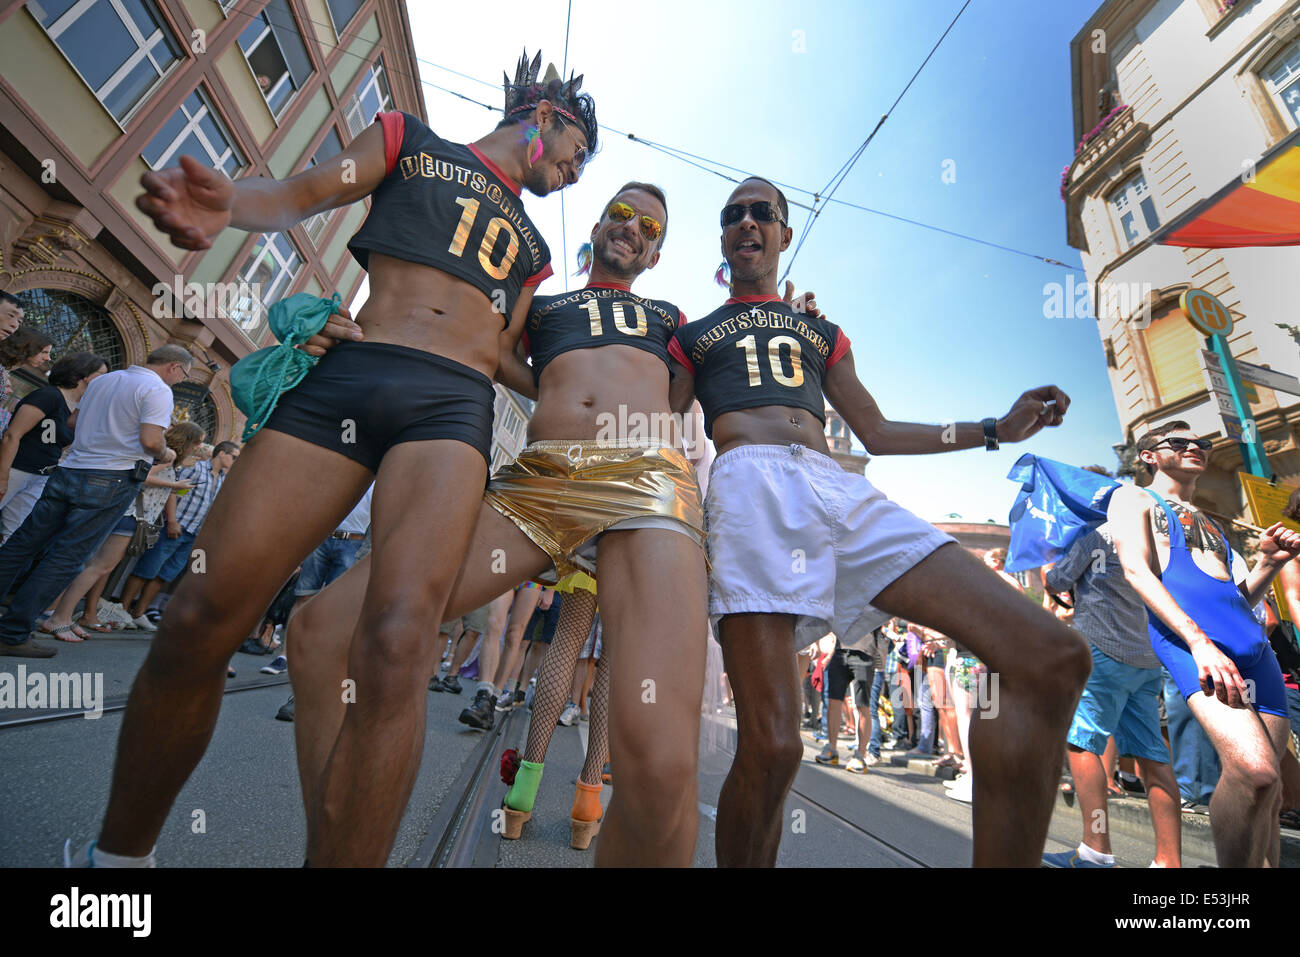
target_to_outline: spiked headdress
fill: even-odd
[[[541,69],[542,55],[540,50],[530,63],[525,50],[518,63],[513,83],[503,72],[505,98],[504,111],[505,118],[534,109],[540,101],[547,100],[568,120],[581,127],[586,135],[589,155],[595,153],[598,129],[594,111],[594,102],[589,94],[579,92],[583,81],[583,75],[573,76],[572,71],[568,81],[563,81],[553,64],[549,64],[539,83],[538,77]]]

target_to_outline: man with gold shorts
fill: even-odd
[[[696,771],[707,623],[706,581],[701,502],[694,468],[683,452],[669,405],[668,341],[685,320],[673,304],[633,295],[631,282],[658,262],[667,220],[664,193],[650,184],[631,182],[618,191],[592,230],[592,270],[587,287],[558,296],[537,296],[526,318],[503,332],[499,382],[539,400],[529,427],[530,444],[490,481],[465,564],[447,606],[446,616],[462,614],[514,585],[554,570],[568,611],[595,610],[592,548],[599,537],[602,622],[609,662],[609,731],[621,786],[603,822],[595,863],[616,866],[689,866],[698,828]],[[346,677],[351,631],[370,570],[364,560],[305,606],[290,627],[312,633],[311,642],[322,651],[308,670],[294,672],[300,771],[308,807],[344,711],[337,689]],[[529,812],[541,774],[540,760],[522,765],[511,793],[515,811]],[[599,783],[578,788],[573,819],[600,817]],[[492,707],[493,692],[482,688],[474,703]]]

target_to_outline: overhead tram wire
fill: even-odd
[[[605,128],[615,134],[731,182],[741,181],[703,163],[748,176],[753,175],[747,171],[719,161],[626,132],[605,123]],[[831,202],[1030,258],[1046,263],[1078,271],[1076,267],[1052,258],[1028,252],[941,227],[841,200],[828,197],[826,203]],[[428,80],[417,74],[411,74],[386,64],[384,68],[388,73],[412,80],[491,111],[502,112],[501,107],[479,101],[467,95]],[[418,56],[416,62],[496,90],[499,85]],[[771,179],[777,186],[811,196],[817,201],[821,194],[805,188]],[[259,15],[232,6],[227,12],[228,16],[237,15],[252,19]],[[344,41],[354,39],[361,34],[345,32],[337,33],[341,46]],[[333,24],[302,17],[304,22],[334,29]],[[345,55],[368,62],[368,55],[343,50]],[[811,210],[815,207],[792,200],[790,204]],[[854,154],[860,155],[862,146]]]
[[[847,177],[856,163],[885,122],[897,107],[969,5],[972,0],[966,0],[963,5],[894,101],[878,122],[864,141],[823,189],[826,198],[819,202],[815,197],[813,211],[806,222],[799,242],[788,261],[781,280],[788,277],[796,259],[814,224],[821,212],[833,197],[835,192]]]
[[[567,232],[565,198],[565,190],[561,189],[560,193],[562,229],[562,262],[566,275],[568,266],[567,249]],[[564,51],[560,79],[563,83],[567,70],[567,59],[569,44],[571,20],[572,0],[569,0],[566,18],[566,27]]]

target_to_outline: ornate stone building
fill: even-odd
[[[226,229],[205,252],[186,252],[171,245],[134,206],[141,175],[189,155],[234,177],[291,175],[339,153],[381,109],[398,109],[426,117],[405,3],[395,0],[0,0],[0,287],[23,300],[27,321],[52,335],[56,352],[87,348],[106,356],[114,368],[142,361],[150,349],[168,342],[182,343],[200,357],[190,381],[177,386],[178,408],[207,428],[211,441],[238,437],[242,421],[231,400],[227,375],[234,361],[269,342],[265,305],[299,290],[353,300],[364,276],[344,247],[367,213],[368,200],[315,217],[282,233],[254,234]]]
[[[1214,441],[1209,470],[1198,488],[1198,505],[1222,516],[1240,519],[1245,505],[1235,473],[1243,464],[1238,444],[1227,436],[1198,364],[1204,342],[1178,306],[1181,293],[1190,288],[1206,288],[1226,305],[1236,323],[1228,341],[1235,358],[1293,375],[1300,373],[1300,322],[1296,317],[1295,277],[1300,274],[1300,250],[1295,247],[1216,249],[1185,248],[1153,242],[1153,235],[1196,204],[1251,173],[1254,162],[1296,129],[1300,116],[1300,5],[1292,0],[1106,0],[1070,43],[1074,138],[1080,145],[1062,176],[1068,242],[1080,251],[1119,417],[1129,446],[1152,426],[1178,417]],[[1254,385],[1247,395],[1273,472],[1284,482],[1300,482],[1300,397]]]

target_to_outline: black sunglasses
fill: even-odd
[[[1213,445],[1210,440],[1202,438],[1191,439],[1180,437],[1173,437],[1156,444],[1153,449],[1166,444],[1175,452],[1183,452],[1192,445],[1203,451],[1209,451]]]
[[[739,204],[730,204],[724,207],[721,212],[721,225],[724,229],[743,220],[747,211],[751,214],[756,222],[781,222],[782,226],[787,225],[781,217],[778,204],[767,201],[759,201],[749,205]]]

